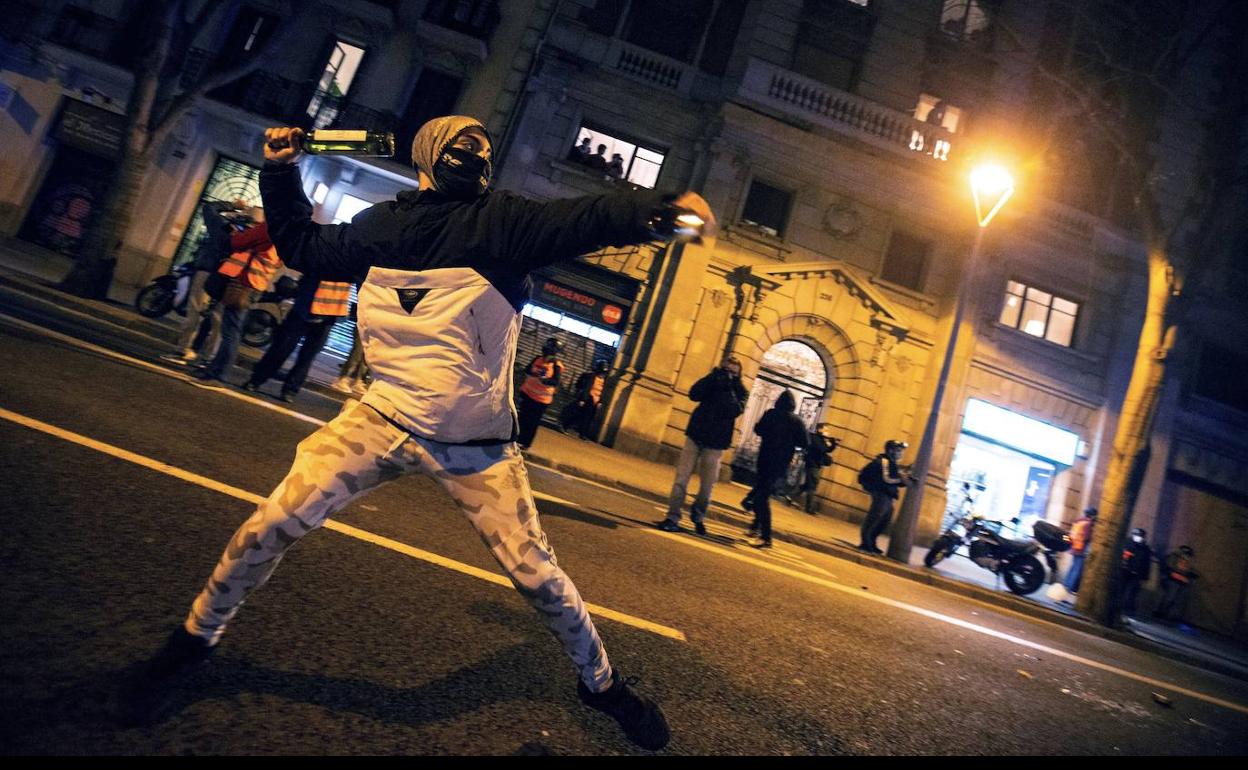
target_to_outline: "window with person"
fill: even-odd
[[[644,145],[604,131],[596,127],[583,124],[577,132],[575,143],[567,154],[568,159],[611,177],[618,178],[643,188],[654,188],[666,158],[666,151]]]
[[[751,183],[742,212],[740,221],[774,237],[784,237],[793,196],[790,192],[756,179]]]
[[[1072,346],[1075,327],[1080,309],[1080,303],[1011,279],[1007,284],[1005,300],[999,320],[1003,325],[1066,347]]]

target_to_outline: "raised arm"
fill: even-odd
[[[266,130],[265,165],[261,172],[259,183],[269,234],[280,257],[287,266],[304,273],[312,274],[323,280],[356,281],[367,269],[369,262],[367,251],[354,235],[350,224],[324,225],[312,221],[312,205],[303,193],[301,176],[295,163],[301,153],[302,130],[288,128],[271,128]]]

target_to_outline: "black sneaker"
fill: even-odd
[[[696,520],[692,523],[694,524],[695,532],[699,535],[706,535],[707,530],[702,520]]]
[[[612,686],[603,693],[591,693],[583,682],[578,682],[578,694],[583,703],[612,717],[619,723],[629,740],[648,750],[657,751],[666,746],[670,738],[670,731],[662,709],[652,700],[635,692],[632,688],[640,680],[636,677],[622,678],[617,671],[612,671]]]
[[[296,399],[295,393],[283,391],[279,396],[279,400],[286,403],[294,403]]]
[[[668,532],[681,532],[680,526],[670,520],[665,518],[665,519],[655,524],[658,529]]]
[[[241,384],[241,389],[246,392],[257,392],[259,389],[259,385],[253,381],[249,380]]]
[[[162,648],[149,660],[143,664],[130,680],[124,683],[119,694],[118,715],[121,722],[129,727],[155,724],[165,717],[177,687],[188,679],[204,664],[215,650],[215,645],[208,645],[202,638],[191,635],[181,626],[169,636]]]

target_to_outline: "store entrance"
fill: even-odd
[[[77,257],[87,234],[98,216],[102,200],[109,189],[115,174],[116,165],[113,161],[62,143],[58,148],[52,164],[19,232],[20,238],[68,256]]]
[[[1002,532],[1012,537],[1029,536],[1035,521],[1044,519],[1058,466],[1031,455],[963,432],[959,437],[948,479],[946,511],[942,529],[967,512],[972,511],[988,520],[1002,522]]]

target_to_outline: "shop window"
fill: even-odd
[[[364,55],[363,48],[338,40],[334,44],[316,86],[316,90],[308,106],[306,113],[312,120],[313,128],[323,128],[330,125],[338,115],[342,108],[344,99],[349,91]]]
[[[741,216],[741,222],[755,227],[766,234],[775,237],[783,237],[792,200],[792,193],[757,180],[751,184]]]
[[[1072,346],[1075,326],[1080,309],[1079,303],[1012,280],[1007,283],[1006,297],[999,320],[1001,324],[1066,347]]]
[[[925,271],[932,245],[931,241],[900,231],[894,231],[890,240],[883,264],[880,277],[884,280],[900,286],[918,291],[922,290]]]
[[[623,179],[640,187],[654,188],[666,158],[666,151],[642,145],[584,124],[578,129],[576,145],[569,151],[568,159],[610,176]],[[588,153],[582,153],[576,148],[584,145],[588,139]]]

